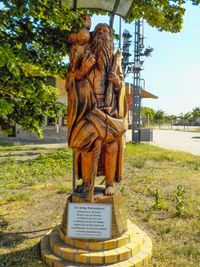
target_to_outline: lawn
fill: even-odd
[[[125,155],[124,180],[118,186],[124,196],[129,218],[149,234],[153,241],[153,257],[151,266],[168,267],[174,266],[187,267],[200,267],[200,157],[181,152],[175,152],[146,144],[133,145],[127,143]],[[0,148],[0,262],[0,267],[10,266],[23,267],[40,267],[45,266],[40,260],[38,244],[42,236],[50,229],[60,223],[67,195],[71,192],[72,161],[71,152],[66,147],[57,149],[39,146],[11,146],[1,143]]]

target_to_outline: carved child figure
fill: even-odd
[[[71,46],[70,49],[70,71],[75,72],[77,65],[78,65],[82,64],[79,62],[82,60],[86,60],[90,58],[94,58],[94,55],[91,55],[90,45],[89,40],[90,42],[90,33],[89,31],[91,27],[91,18],[88,16],[83,16],[81,17],[85,24],[86,28],[81,28],[72,30],[72,33],[69,35],[68,40]]]

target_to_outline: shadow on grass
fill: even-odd
[[[8,227],[9,222],[3,219],[3,218],[0,214],[0,231],[4,229],[6,229],[7,225]]]
[[[0,146],[6,147],[11,146],[13,145],[8,142],[1,140],[0,141]]]
[[[9,138],[0,138],[0,145],[3,146],[17,146],[28,145],[26,146],[32,145],[30,146],[39,145],[57,144],[65,144],[67,143],[67,139],[60,138],[38,139],[37,140],[33,139],[34,140],[28,139],[20,139],[16,137],[11,137]]]
[[[52,229],[53,228],[44,228],[42,229],[35,230],[31,231],[17,232],[6,232],[0,231],[0,247],[3,248],[10,249],[16,247],[16,245],[20,244],[21,243],[25,240],[28,239],[32,239],[44,236],[44,232],[46,232]]]
[[[47,266],[42,263],[40,256],[40,252],[38,240],[37,238],[44,236],[44,234],[52,228],[38,229],[38,230],[19,232],[6,232],[9,222],[4,219],[0,215],[0,252],[1,250],[0,259],[0,267],[11,267],[9,266],[18,267],[42,267]],[[26,240],[31,240],[29,239],[33,239],[32,245],[26,244]],[[21,244],[23,246],[27,246],[27,248],[21,250],[17,248]],[[23,245],[23,241],[25,244]]]
[[[9,266],[18,267],[44,267],[46,266],[42,261],[40,257],[40,244],[38,243],[33,246],[26,249],[14,252],[7,253],[2,255],[0,255],[0,267],[11,267]]]
[[[0,155],[0,159],[2,156],[2,158],[7,157],[11,158],[9,157],[15,157],[28,156],[32,156],[39,155],[39,153],[35,152],[27,152],[25,151],[24,153],[10,154],[8,154]]]
[[[22,235],[13,233],[6,233],[1,231],[0,234],[0,248],[6,249],[10,249],[15,247],[17,245],[21,243],[27,238]]]
[[[6,232],[0,231],[0,249],[2,250],[2,254],[0,256],[0,267],[11,267],[9,266],[18,267],[42,267],[47,266],[41,261],[40,254],[40,245],[38,242],[38,238],[43,237],[45,233],[51,229],[53,228],[44,228],[46,229],[41,229],[37,230],[20,232]],[[0,224],[1,230],[5,229],[8,225],[7,221],[1,219]],[[16,247],[21,244],[23,245],[21,246],[27,246],[27,248],[25,249],[21,249],[21,250]],[[29,240],[32,239],[32,245],[31,245],[27,243],[25,242]],[[22,244],[24,241],[25,243],[25,244]]]
[[[10,145],[2,146],[6,148],[1,150],[0,151],[0,152],[4,152],[2,153],[13,151],[21,151],[27,153],[33,153],[35,152],[30,152],[32,151],[36,151],[35,153],[38,153],[47,151],[51,149],[54,149],[59,150],[63,149],[62,147],[54,148],[45,147],[41,146],[36,147],[33,145],[25,145],[27,146],[23,148],[23,145],[15,146],[16,145],[12,145],[8,144]],[[40,151],[38,152],[37,151],[38,149]],[[1,143],[0,141],[0,145],[1,147]]]

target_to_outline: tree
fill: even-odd
[[[10,125],[17,123],[22,125],[23,129],[33,131],[42,134],[40,129],[44,122],[44,115],[56,117],[63,113],[64,108],[62,104],[58,103],[55,88],[45,85],[44,75],[58,75],[64,77],[66,68],[63,58],[67,55],[69,48],[66,38],[69,33],[71,28],[83,24],[79,15],[86,11],[73,11],[64,6],[64,1],[58,0],[3,0],[4,7],[0,12],[0,100],[0,124],[3,129],[9,129]],[[128,17],[129,22],[142,17],[152,26],[165,31],[177,32],[181,30],[184,13],[183,0],[144,1],[138,0],[133,5]],[[190,0],[195,5],[199,4],[200,0]],[[90,11],[90,14],[97,13],[97,11]]]
[[[184,121],[189,121],[190,120],[192,116],[191,112],[186,112],[188,113],[181,113],[179,116],[180,119]]]
[[[173,123],[177,118],[177,116],[172,114],[171,115],[167,115],[166,118],[166,119],[171,121]]]
[[[140,1],[135,1],[135,3],[133,6],[129,16],[129,21],[136,19],[142,18],[146,19],[149,24],[153,27],[155,27],[162,31],[177,32],[178,32],[182,29],[183,19],[185,12],[184,4],[189,1],[185,0],[174,0],[170,1],[166,0],[158,1],[148,1],[138,0]],[[192,4],[195,5],[199,5],[200,1],[200,0],[191,0]]]
[[[193,118],[195,119],[200,118],[200,107],[197,107],[193,109],[191,113]]]
[[[161,122],[162,124],[165,118],[165,111],[161,110],[159,110],[155,112],[154,118],[155,122],[159,124],[160,127]]]
[[[192,116],[191,112],[186,112],[188,113],[181,113],[179,116],[180,120],[181,118],[181,123],[184,127],[184,131],[185,129],[185,127],[187,123],[191,120]]]
[[[141,110],[141,116],[145,118],[147,122],[148,121],[149,122],[153,122],[154,120],[155,112],[152,108],[146,107],[142,107]]]
[[[177,119],[177,116],[172,114],[170,115],[166,115],[166,120],[169,121],[170,121],[171,125],[171,131],[173,127],[173,125]]]
[[[163,121],[165,117],[165,111],[161,110],[157,110],[159,111],[156,111],[154,117],[156,122],[161,121]]]
[[[21,125],[24,130],[30,130],[40,135],[42,134],[41,128],[44,124],[44,116],[57,117],[61,116],[66,108],[65,106],[57,101],[57,89],[51,86],[46,86],[45,79],[45,75],[57,75],[65,77],[66,64],[63,63],[63,58],[66,54],[68,50],[68,45],[66,41],[66,37],[70,30],[71,25],[75,25],[81,21],[78,18],[78,12],[70,11],[66,9],[60,9],[58,2],[49,0],[42,1],[38,0],[27,0],[23,1],[19,0],[12,1],[3,1],[5,7],[0,12],[0,97],[0,125],[3,130],[8,130],[10,126],[17,123]]]

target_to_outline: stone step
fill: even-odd
[[[117,248],[109,250],[103,251],[92,251],[80,249],[75,248],[64,243],[58,236],[53,234],[49,236],[50,242],[50,246],[53,252],[58,256],[66,260],[72,261],[73,262],[87,264],[87,263],[92,264],[98,265],[115,263],[118,262],[126,260],[130,258],[138,252],[143,245],[144,240],[142,235],[138,235],[137,240],[129,243],[124,246]]]
[[[65,243],[73,247],[75,247],[81,249],[88,250],[103,251],[118,248],[123,246],[131,242],[136,239],[137,239],[137,237],[141,232],[141,231],[136,225],[132,223],[128,220],[128,231],[123,234],[122,236],[115,239],[112,239],[104,241],[95,240],[79,239],[70,238],[65,235],[61,229],[57,228],[58,229],[58,234],[61,240]]]
[[[127,260],[113,264],[103,264],[99,266],[103,267],[138,267],[147,266],[149,262],[151,257],[152,247],[152,243],[150,238],[146,235],[144,235],[145,241],[144,239],[144,244],[141,250],[135,255]],[[70,261],[64,260],[53,253],[50,247],[50,245],[49,234],[42,239],[41,244],[41,254],[42,258],[46,263],[48,266],[55,267],[94,267],[97,265],[89,263],[87,264],[74,263]]]

